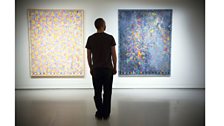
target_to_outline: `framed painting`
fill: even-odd
[[[30,69],[31,77],[80,77],[84,76],[84,57],[83,34],[83,10],[71,10],[37,9],[28,9],[29,38],[30,60]]]
[[[171,43],[172,21],[172,10],[118,10],[119,40],[119,76],[170,76],[171,56]]]

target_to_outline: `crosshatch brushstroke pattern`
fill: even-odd
[[[172,18],[172,10],[119,10],[119,69],[119,75],[128,76],[134,76],[138,75],[149,76],[170,76],[171,44]]]
[[[70,77],[80,76],[84,76],[84,59],[83,36],[83,10],[61,10],[29,9],[28,11],[29,31],[30,53],[30,61],[31,77],[52,77],[56,76],[63,77],[67,76]]]

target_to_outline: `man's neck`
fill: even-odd
[[[102,29],[98,30],[97,29],[97,33],[103,33],[105,31]]]

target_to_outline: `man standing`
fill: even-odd
[[[88,63],[92,77],[93,84],[94,88],[94,101],[96,106],[97,112],[96,110],[95,117],[98,119],[103,119],[101,118],[107,119],[109,118],[111,109],[111,97],[112,91],[113,75],[117,73],[117,69],[116,66],[117,60],[115,46],[116,44],[114,39],[113,36],[108,34],[104,32],[106,29],[106,25],[105,21],[101,18],[99,18],[95,20],[95,26],[97,30],[97,32],[92,35],[88,38],[86,46],[87,50],[87,55]],[[102,99],[102,88],[104,93]]]

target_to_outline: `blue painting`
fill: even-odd
[[[118,14],[119,18],[118,24],[119,26],[119,76],[170,76],[171,56],[171,43],[172,21],[172,10],[119,10]]]

